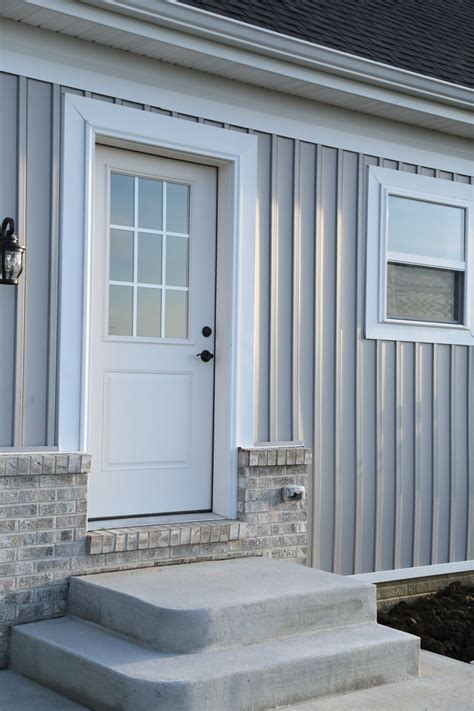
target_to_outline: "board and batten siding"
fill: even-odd
[[[363,339],[365,280],[365,207],[369,164],[463,182],[473,181],[471,177],[339,149],[252,131],[252,127],[223,126],[229,130],[251,131],[259,138],[257,253],[256,442],[301,440],[314,449],[312,495],[312,554],[314,566],[344,574],[423,565],[474,558],[474,348],[457,346],[367,340]],[[1,214],[16,216],[20,239],[27,244],[27,267],[18,289],[0,289],[0,363],[0,447],[38,447],[55,445],[57,288],[61,93],[70,90],[21,77],[1,75],[2,116],[0,192]],[[165,110],[83,92],[87,96],[168,115]],[[180,119],[207,123],[204,119],[172,113]]]

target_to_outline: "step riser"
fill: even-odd
[[[183,683],[141,681],[128,678],[113,669],[105,667],[56,646],[22,633],[21,628],[16,628],[13,633],[12,648],[12,666],[19,672],[58,691],[71,699],[92,707],[97,710],[131,711],[161,709],[183,711],[256,711],[274,706],[300,702],[328,694],[340,693],[409,678],[418,673],[418,644],[415,638],[387,642],[316,659],[308,657],[284,663],[274,663],[266,669],[248,670],[202,681]]]
[[[155,649],[166,652],[189,653],[215,647],[256,642],[296,633],[375,621],[376,617],[376,591],[374,586],[367,586],[334,592],[293,596],[222,609],[185,611],[165,609],[115,591],[91,584],[78,578],[71,580],[68,608],[70,614],[95,623],[128,636]]]

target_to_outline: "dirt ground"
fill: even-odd
[[[410,603],[402,601],[389,610],[379,612],[378,619],[380,623],[421,637],[421,647],[426,650],[453,658],[468,663],[474,660],[474,587],[463,585],[458,582],[454,582],[444,589],[433,595],[422,597]]]

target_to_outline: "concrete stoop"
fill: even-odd
[[[259,558],[222,561],[85,576],[71,579],[68,617],[14,627],[12,637],[11,667],[20,673],[92,709],[143,711],[159,709],[182,711],[256,711],[414,677],[418,674],[419,639],[376,624],[376,587],[290,563]]]

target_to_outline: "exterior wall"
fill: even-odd
[[[302,449],[247,450],[239,452],[239,520],[135,527],[87,532],[87,480],[91,464],[89,455],[75,454],[0,456],[0,669],[8,664],[9,628],[14,624],[30,622],[64,615],[66,611],[68,580],[71,575],[247,556],[259,556],[290,559],[299,563],[307,562],[307,500],[282,501],[281,488],[295,483],[307,487],[307,467],[311,459],[311,451]]]
[[[259,139],[257,346],[257,421],[255,439],[260,442],[302,440],[315,451],[312,500],[312,545],[314,566],[346,574],[459,560],[471,557],[472,496],[468,474],[473,472],[474,350],[469,347],[372,341],[363,339],[364,305],[366,166],[376,165],[463,182],[472,181],[472,177],[443,172],[436,167],[395,162],[382,155],[368,155],[254,131],[252,126],[238,127],[225,125],[226,129],[256,132]],[[0,361],[13,368],[15,338],[17,343],[15,392],[24,398],[14,397],[10,380],[3,378],[0,402],[0,433],[3,445],[42,446],[54,440],[54,384],[56,308],[55,293],[55,263],[57,248],[58,182],[57,158],[60,134],[60,93],[66,89],[40,82],[3,75],[2,96],[8,96],[11,110],[2,138],[9,153],[21,155],[18,171],[0,195],[3,215],[18,211],[20,236],[28,245],[28,265],[21,285],[29,294],[25,302],[20,289],[16,319],[13,289],[0,292],[0,310],[4,326],[0,335]],[[167,107],[142,106],[113,97],[94,97],[142,109],[168,113]],[[15,401],[17,405],[14,432],[10,431]],[[180,116],[184,120],[207,122],[198,117]],[[18,402],[24,402],[24,413],[19,412]],[[44,268],[49,254],[51,269]]]

